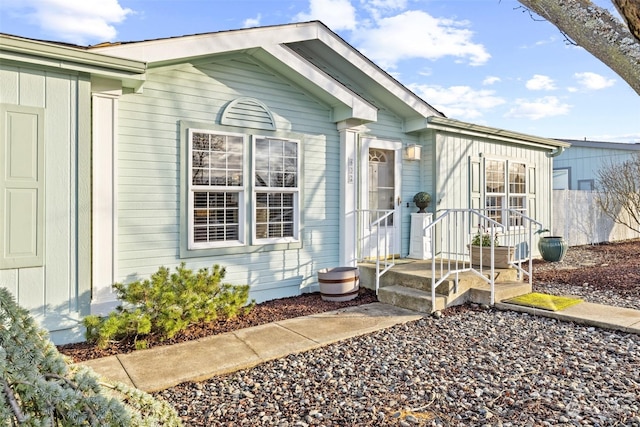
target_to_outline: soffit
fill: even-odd
[[[316,40],[318,39],[287,44],[291,49],[341,84],[382,110],[388,110],[405,120],[409,120],[442,114],[408,89],[353,48],[340,39],[329,40]]]

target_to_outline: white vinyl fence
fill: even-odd
[[[553,190],[553,234],[563,236],[570,246],[601,243],[640,238],[640,233],[635,232],[623,225],[615,223],[598,208],[595,201],[595,192],[576,190]]]

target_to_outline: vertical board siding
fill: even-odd
[[[19,304],[31,311],[41,323],[55,336],[56,332],[74,328],[80,316],[78,308],[81,304],[77,280],[77,198],[76,153],[78,129],[78,100],[81,95],[78,90],[79,80],[78,76],[52,71],[11,66],[3,64],[1,69],[0,102],[11,104],[44,108],[45,180],[45,234],[44,267],[12,269],[0,271],[0,284],[7,287],[16,297]]]
[[[226,282],[252,285],[252,297],[259,301],[276,296],[278,287],[290,295],[300,293],[300,288],[315,285],[317,269],[334,266],[338,258],[339,137],[335,124],[329,121],[330,109],[307,96],[300,90],[248,60],[231,59],[219,62],[153,70],[149,74],[142,94],[123,95],[119,102],[118,200],[118,277],[121,282],[148,276],[163,265],[172,269],[180,263],[180,213],[187,196],[180,192],[180,163],[179,121],[217,125],[224,107],[238,97],[253,97],[264,103],[272,112],[279,130],[287,130],[305,135],[302,145],[303,181],[301,208],[301,231],[302,249],[245,253],[186,259],[187,268],[197,269],[219,264],[227,268]],[[250,133],[260,134],[260,130],[249,130]]]
[[[525,163],[529,166],[536,166],[535,181],[536,197],[535,212],[529,212],[529,216],[543,223],[547,228],[551,226],[552,199],[551,188],[552,159],[547,158],[544,151],[513,144],[501,143],[493,141],[480,139],[474,139],[439,131],[437,138],[436,160],[438,165],[437,180],[436,186],[447,194],[439,209],[454,208],[469,208],[469,158],[492,158],[511,159]]]

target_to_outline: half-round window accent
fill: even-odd
[[[221,119],[221,124],[242,127],[269,130],[276,130],[276,124],[273,115],[266,105],[254,98],[242,97],[234,100],[229,103],[223,111]]]
[[[381,163],[387,163],[387,157],[385,153],[383,152],[384,151],[371,149],[369,152],[369,160],[370,162]]]

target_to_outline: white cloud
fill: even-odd
[[[19,4],[19,10],[15,12],[21,17],[38,26],[46,32],[66,41],[78,44],[86,44],[90,41],[110,41],[115,39],[117,32],[114,25],[123,22],[129,14],[134,13],[131,9],[123,8],[117,0],[103,0],[99,1],[81,0],[25,0]]]
[[[407,4],[407,0],[369,0],[363,2],[363,6],[378,9],[394,10],[401,9],[405,9]]]
[[[506,102],[503,98],[496,96],[494,91],[490,90],[475,90],[468,86],[453,86],[446,88],[440,86],[428,85],[413,85],[408,87],[436,108],[444,113],[448,117],[460,119],[473,119],[481,116],[487,111]]]
[[[309,5],[311,10],[307,13],[300,13],[294,17],[294,21],[303,21],[320,20],[331,29],[336,31],[343,30],[354,30],[356,27],[356,11],[349,0],[310,0]]]
[[[467,28],[470,24],[466,21],[456,21],[449,19],[436,18],[422,11],[408,11],[398,15],[377,20],[375,27],[359,29],[353,36],[355,43],[364,54],[384,68],[394,68],[400,60],[412,58],[422,58],[434,60],[449,56],[465,59],[473,66],[481,65],[488,61],[490,55],[483,45],[471,42],[473,32]]]
[[[363,8],[369,12],[374,20],[379,20],[384,13],[388,13],[392,11],[398,10],[402,10],[406,9],[407,4],[407,0],[361,0],[361,4]]]
[[[598,74],[590,72],[584,72],[582,73],[575,73],[574,76],[580,86],[581,86],[585,89],[592,90],[598,90],[606,88],[611,86],[615,84],[615,79],[608,79]]]
[[[527,89],[536,91],[543,90],[555,90],[556,88],[553,79],[545,75],[535,74],[532,78],[527,81],[525,85]]]
[[[556,96],[548,96],[531,101],[524,99],[517,99],[515,102],[516,105],[508,111],[506,117],[523,118],[534,120],[550,117],[568,114],[571,108],[571,105],[561,102]]]
[[[496,76],[488,76],[483,80],[482,85],[492,85],[501,81],[501,78],[500,78]]]
[[[243,27],[246,28],[256,27],[260,25],[261,19],[262,19],[261,14],[259,14],[254,18],[249,18],[245,19],[243,23]]]

